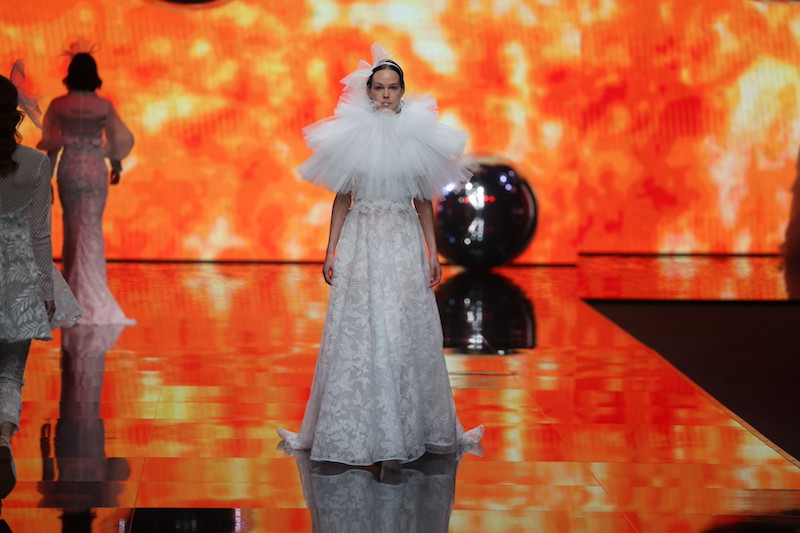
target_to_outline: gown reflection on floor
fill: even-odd
[[[311,514],[314,531],[328,532],[341,531],[371,533],[375,532],[422,533],[447,532],[454,500],[455,482],[459,461],[454,455],[427,454],[416,461],[402,465],[402,468],[384,468],[374,472],[362,467],[352,467],[343,464],[311,461],[307,452],[296,452],[295,459],[300,475],[304,497]]]
[[[86,326],[65,328],[62,333],[60,415],[53,434],[52,424],[47,423],[41,427],[42,481],[37,485],[42,496],[41,506],[65,508],[61,517],[64,531],[90,531],[94,515],[92,507],[116,507],[125,481],[130,476],[130,468],[126,458],[106,457],[104,422],[100,415],[101,400],[106,352],[116,343],[125,325]]]

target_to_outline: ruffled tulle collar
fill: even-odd
[[[333,116],[322,120],[304,129],[307,144],[315,153],[298,168],[298,173],[305,179],[336,192],[354,192],[358,198],[369,200],[396,200],[410,198],[430,199],[442,195],[446,189],[457,188],[471,177],[471,173],[461,159],[467,134],[439,122],[436,101],[429,96],[407,96],[400,113],[374,109],[372,101],[365,93],[345,91],[339,100]]]

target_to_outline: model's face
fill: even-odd
[[[398,73],[391,69],[383,69],[374,73],[372,80],[372,85],[368,89],[368,93],[371,99],[378,105],[379,109],[388,109],[396,112],[404,92],[400,84],[400,77]]]

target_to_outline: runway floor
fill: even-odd
[[[728,522],[766,515],[788,523],[800,508],[800,469],[792,458],[754,432],[655,353],[585,303],[580,297],[636,298],[636,291],[667,298],[786,298],[786,289],[773,259],[756,260],[747,272],[765,272],[758,285],[739,282],[744,268],[726,264],[714,270],[649,263],[603,264],[593,259],[584,267],[502,268],[484,277],[449,268],[438,293],[447,338],[446,357],[459,415],[464,426],[486,425],[482,457],[434,458],[381,477],[365,470],[322,467],[277,451],[277,426],[298,429],[309,392],[328,294],[317,265],[110,263],[111,289],[138,326],[123,328],[70,328],[48,343],[35,342],[27,368],[22,427],[14,442],[19,483],[2,505],[2,517],[13,532],[136,532],[185,531],[234,532],[359,531],[357,523],[372,524],[362,531],[478,531],[695,533]],[[691,293],[681,297],[680,283]]]

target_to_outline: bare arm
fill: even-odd
[[[333,279],[334,273],[333,267],[336,254],[336,250],[343,225],[351,204],[351,193],[338,193],[333,202],[329,236],[325,259],[323,266],[323,275],[326,283],[331,284]]]
[[[429,276],[428,286],[433,287],[441,281],[442,269],[438,257],[438,251],[435,236],[433,212],[432,202],[429,200],[424,200],[414,199],[415,208],[418,214],[424,237],[427,245],[429,260]]]

